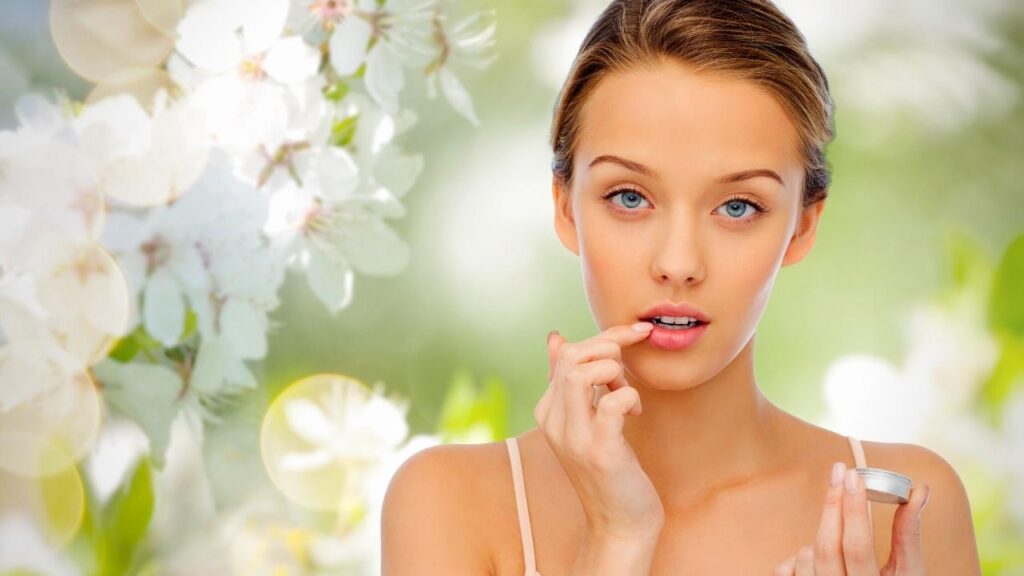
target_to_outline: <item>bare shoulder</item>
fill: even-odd
[[[925,484],[929,489],[929,497],[921,518],[921,530],[922,546],[928,573],[944,573],[968,575],[981,573],[970,505],[967,493],[959,474],[947,460],[933,450],[916,444],[863,441],[868,466],[892,470],[906,475],[912,478],[914,485]]]
[[[382,508],[381,531],[382,573],[390,576],[426,574],[493,574],[494,518],[500,511],[501,497],[507,498],[512,484],[507,487],[504,472],[508,467],[508,458],[504,442],[492,442],[480,444],[441,444],[418,451],[403,462],[391,479],[386,491]]]

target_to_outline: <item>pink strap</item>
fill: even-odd
[[[862,468],[867,467],[866,460],[861,442],[856,438],[852,436],[848,436],[854,456],[856,467],[860,467]]]
[[[852,436],[847,436],[853,452],[856,467],[863,468],[867,467],[865,454],[861,442],[856,438]],[[868,511],[869,523],[872,517],[871,510],[871,503],[869,500],[868,505]]]
[[[515,437],[506,439],[511,465],[516,502],[524,559],[526,576],[536,576],[535,558],[533,546],[533,541],[525,490],[521,460],[517,441]]]

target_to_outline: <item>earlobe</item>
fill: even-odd
[[[790,241],[783,259],[782,266],[787,266],[799,262],[810,252],[816,238],[817,226],[826,201],[821,200],[812,205],[802,208],[795,232]]]
[[[579,254],[577,233],[575,219],[572,208],[572,195],[558,176],[553,174],[552,183],[552,195],[554,203],[554,223],[557,235],[564,246],[577,255]]]

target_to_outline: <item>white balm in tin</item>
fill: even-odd
[[[865,485],[868,499],[872,501],[885,503],[902,504],[908,502],[912,484],[911,478],[895,472],[878,468],[864,467],[859,467],[855,469],[863,480]]]

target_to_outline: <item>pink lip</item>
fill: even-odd
[[[663,303],[655,306],[642,313],[639,319],[645,321],[657,316],[691,317],[695,318],[703,323],[707,323],[711,321],[706,314],[696,307],[687,303],[677,304],[667,303]]]
[[[675,329],[665,328],[654,323],[654,327],[647,339],[652,346],[667,350],[674,350],[688,347],[694,344],[704,333],[710,320],[705,313],[693,305],[686,303],[679,304],[663,303],[646,310],[638,319],[653,322],[651,319],[656,316],[692,317],[701,322],[697,327],[683,329]]]
[[[681,329],[675,329],[665,328],[655,324],[647,339],[652,346],[667,350],[674,350],[688,347],[694,344],[703,334],[707,328],[708,324],[701,324],[693,328]]]

